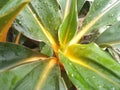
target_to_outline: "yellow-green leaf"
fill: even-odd
[[[59,33],[59,39],[61,47],[62,47],[68,44],[68,43],[73,37],[77,29],[77,18],[78,20],[77,11],[77,0],[67,0],[66,5],[64,16],[64,19],[59,29],[58,35]]]
[[[120,88],[120,64],[113,59],[109,54],[99,48],[96,44],[92,43],[92,44],[85,45],[77,44],[72,45],[68,47],[68,48],[65,53],[60,52],[60,59],[64,66],[69,77],[77,88],[79,89],[77,90],[110,90],[114,89],[115,90],[119,90]]]

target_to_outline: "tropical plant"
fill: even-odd
[[[74,89],[81,90],[120,90],[120,61],[119,57],[120,53],[119,49],[120,35],[119,36],[120,30],[120,0],[95,0],[92,2],[90,2],[90,8],[86,16],[82,17],[84,20],[80,25],[78,30],[79,23],[78,25],[78,16],[81,20],[82,13],[83,8],[85,4],[86,0],[30,0],[32,1],[26,0],[0,0],[0,61],[0,90],[76,90]],[[37,41],[39,45],[37,50],[33,50],[22,45],[23,44],[18,44],[20,36],[19,34],[15,43],[6,42],[7,35],[8,31],[11,26],[16,30],[31,39]]]

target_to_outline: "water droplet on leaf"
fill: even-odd
[[[120,21],[120,14],[117,18],[118,21]]]
[[[92,76],[93,80],[95,77],[96,76]]]
[[[78,88],[78,90],[81,90],[81,88]]]
[[[69,63],[69,65],[72,65],[72,63]]]
[[[113,87],[112,90],[115,90],[115,87]]]
[[[36,14],[33,14],[34,17],[36,17]]]
[[[71,74],[72,77],[74,77],[74,74]]]
[[[97,86],[100,88],[102,88],[102,85]]]

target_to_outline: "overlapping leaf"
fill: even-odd
[[[23,8],[30,0],[14,0],[14,2],[11,0],[7,0],[3,1],[0,1],[0,6],[1,4],[0,9],[0,41],[5,42],[6,40],[7,33],[9,28],[13,22],[13,21],[18,14]]]
[[[89,30],[94,30],[104,26],[111,25],[113,25],[115,22],[119,21],[119,17],[120,13],[119,8],[120,10],[120,0],[94,0],[93,4],[89,12],[89,13],[85,19],[85,21],[83,23],[83,27],[86,27],[84,26],[92,24],[89,28]]]
[[[112,89],[119,90],[120,88],[120,65],[116,61],[112,59],[110,55],[103,51],[96,45],[92,43],[93,44],[87,45],[82,45],[78,44],[72,45],[69,47],[65,54],[64,55],[61,51],[60,54],[60,59],[63,63],[67,72],[68,75],[74,84],[75,85],[77,86],[78,90],[86,90],[84,89],[91,90],[108,90]]]
[[[32,62],[39,60],[43,60],[48,58],[47,57],[41,54],[31,50],[27,48],[22,46],[9,43],[0,43],[0,72],[5,70],[6,69],[7,69],[17,66],[21,64]]]
[[[116,44],[120,43],[120,34],[119,36],[120,30],[120,22],[116,22],[118,23],[114,23],[116,24],[112,26],[103,32],[98,38],[95,42],[99,44],[105,43],[110,44]]]
[[[94,0],[94,1],[91,7],[89,12],[88,13],[88,14],[85,19],[79,33],[76,35],[77,36],[73,38],[70,44],[73,44],[78,42],[83,36],[84,34],[85,36],[85,33],[94,31],[99,30],[99,28],[107,26],[112,25],[120,20],[119,17],[120,19],[120,0]]]
[[[51,45],[51,44],[54,45],[58,42],[58,36],[57,34],[58,28],[61,22],[61,17],[59,11],[59,6],[56,0],[31,0],[30,4],[23,10],[17,18],[15,24],[14,22],[14,27],[19,31],[21,32],[28,37],[35,40],[40,41],[42,40],[48,44]]]

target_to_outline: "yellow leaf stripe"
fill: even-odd
[[[119,87],[120,87],[120,84],[119,84],[115,82],[109,78],[104,74],[98,71],[94,68],[90,66],[83,62],[81,61],[84,61],[79,58],[77,58],[69,54],[69,52],[65,54],[69,59],[71,62],[78,64],[94,72],[108,81]]]
[[[42,90],[42,87],[46,84],[44,83],[48,80],[46,80],[48,76],[49,78],[49,74],[54,66],[56,65],[56,59],[54,58],[55,59],[51,59],[49,63],[47,64],[42,73],[40,76],[38,81],[39,81],[36,86],[35,90]]]
[[[47,38],[50,42],[55,52],[57,52],[58,46],[54,39],[50,33],[48,31],[42,24],[38,19],[36,15],[34,15],[34,13],[31,8],[27,5],[27,7],[31,13],[38,24],[41,28],[41,29],[46,36]]]
[[[118,1],[117,1],[112,4],[108,7],[105,7],[107,8],[103,10],[103,12],[96,17],[90,22],[88,23],[90,24],[88,24],[80,30],[80,32],[70,41],[69,45],[71,45],[79,42],[79,41],[83,36],[95,23],[109,11],[118,4],[120,3],[120,0]]]

